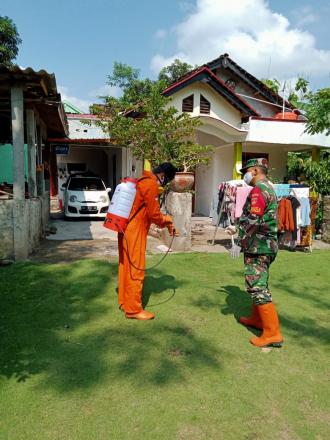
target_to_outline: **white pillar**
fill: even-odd
[[[11,87],[11,106],[12,128],[13,162],[13,220],[14,242],[14,253],[16,262],[26,259],[28,254],[28,241],[26,232],[25,211],[25,184],[24,161],[24,129],[23,106],[23,89],[18,87]]]
[[[35,122],[35,118],[34,111],[30,109],[26,111],[27,134],[28,154],[28,171],[29,181],[28,179],[29,187],[29,192],[32,197],[37,197],[36,170],[36,143]]]

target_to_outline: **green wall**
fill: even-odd
[[[6,182],[13,184],[13,152],[11,144],[0,144],[0,183]],[[28,164],[28,151],[26,143],[24,146],[24,156],[25,178],[27,182]]]

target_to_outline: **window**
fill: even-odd
[[[70,181],[68,189],[70,190],[77,191],[104,191],[105,187],[101,179],[97,178],[88,178],[90,177],[83,178],[79,178],[73,177]]]
[[[203,114],[210,114],[210,110],[211,106],[210,102],[202,95],[200,95],[200,113]]]
[[[193,112],[194,104],[194,95],[191,95],[183,99],[182,104],[182,112]]]

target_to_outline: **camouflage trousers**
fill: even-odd
[[[270,265],[276,259],[276,254],[267,255],[265,254],[260,255],[256,254],[251,254],[245,253],[244,256],[245,272],[244,270],[245,277],[246,291],[251,295],[253,303],[257,305],[260,305],[272,302],[272,297],[271,293],[268,288],[269,270]]]

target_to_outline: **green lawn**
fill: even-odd
[[[116,264],[98,260],[82,260],[70,265],[18,264],[0,269],[0,440],[78,440],[157,439],[294,440],[298,439],[317,440],[330,439],[329,388],[329,313],[330,251],[316,251],[310,254],[282,252],[271,268],[271,286],[280,315],[285,343],[282,349],[275,349],[265,352],[249,344],[251,332],[236,322],[235,316],[249,311],[249,299],[245,293],[242,272],[242,259],[233,262],[224,254],[196,254],[172,255],[157,269],[147,274],[144,299],[149,302],[148,308],[156,313],[156,320],[148,322],[129,321],[116,307]],[[157,261],[158,256],[147,263]]]

